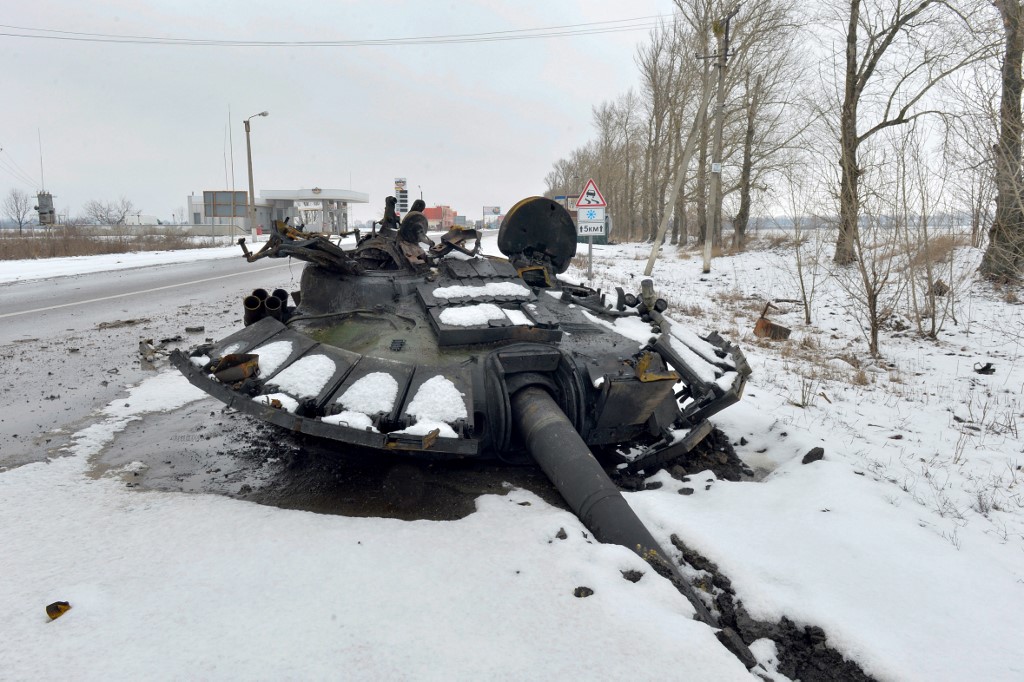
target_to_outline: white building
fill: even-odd
[[[349,231],[349,204],[369,202],[368,194],[357,191],[314,187],[310,189],[286,190],[260,190],[255,202],[256,214],[256,226],[263,234],[269,230],[273,220],[283,221],[287,217],[294,223],[300,221],[309,231],[336,234]],[[194,194],[188,197],[189,222],[194,225],[233,225],[241,232],[248,232],[245,201],[245,192],[215,191],[206,191],[198,196]]]

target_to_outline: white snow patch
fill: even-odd
[[[197,367],[201,368],[206,366],[210,362],[210,358],[205,355],[200,355],[198,356],[190,356],[190,362]]]
[[[290,413],[295,413],[299,406],[299,402],[289,395],[282,393],[272,393],[268,394],[255,396],[251,399],[261,404],[273,407],[272,401],[276,400],[280,402],[281,408]]]
[[[457,285],[436,288],[432,293],[435,298],[466,298],[477,299],[500,296],[513,297],[530,297],[531,293],[529,289],[522,285],[512,282],[488,282],[481,286]]]
[[[292,342],[285,340],[283,341],[276,341],[254,349],[251,353],[259,356],[258,366],[260,370],[260,375],[265,378],[273,374],[280,366],[292,354]]]
[[[4,261],[4,265],[0,274],[0,283],[17,282],[99,272],[104,272],[173,263],[183,263],[201,260],[214,260],[238,258],[238,246],[233,244],[231,246],[162,251],[37,259],[28,259]]]
[[[719,358],[716,352],[716,347],[712,344],[699,336],[685,325],[669,318],[669,332],[671,336],[697,353],[706,361],[713,364],[720,363],[734,364],[731,358]]]
[[[825,363],[828,367],[839,370],[848,371],[856,368],[849,362],[840,358],[830,358]]]
[[[301,358],[274,377],[271,383],[283,391],[300,399],[311,398],[318,395],[335,372],[336,364],[329,356],[318,353]]]
[[[371,419],[368,415],[363,413],[349,410],[346,410],[333,415],[324,416],[321,420],[325,423],[345,426],[360,430],[370,430],[375,432],[379,432],[373,425]]]
[[[130,389],[126,398],[114,400],[101,411],[102,420],[92,424],[74,435],[67,450],[76,455],[91,455],[99,452],[113,440],[114,436],[132,422],[141,419],[145,414],[173,410],[205,397],[205,393],[190,384],[184,376],[175,370],[163,372]]]
[[[473,305],[447,308],[440,313],[440,321],[444,324],[454,326],[485,326],[493,319],[506,319],[505,312],[495,304],[485,303]]]
[[[223,349],[220,353],[221,356],[224,356],[232,354],[237,353],[246,345],[241,342],[234,342]]]
[[[630,316],[618,317],[610,320],[599,317],[586,310],[581,310],[585,317],[592,322],[610,329],[620,335],[638,342],[640,347],[646,346],[649,340],[656,335],[652,330],[650,324],[641,320],[639,316]]]
[[[697,375],[699,379],[705,383],[715,383],[717,375],[720,371],[713,365],[707,362],[687,345],[670,335],[662,335],[662,339],[679,355],[682,360],[688,367],[692,371]]]
[[[374,372],[362,377],[351,385],[336,401],[345,409],[359,412],[368,415],[391,411],[398,393],[398,384],[395,378],[384,372]]]
[[[407,413],[417,418],[417,422],[425,420],[451,423],[460,419],[466,419],[468,415],[464,399],[464,394],[459,391],[453,382],[440,374],[427,380],[420,386],[415,395],[406,408]]]
[[[727,391],[731,389],[735,380],[738,375],[738,373],[734,371],[724,372],[724,374],[716,380],[718,386]]]
[[[452,438],[457,438],[457,434],[451,426],[444,422],[436,421],[422,420],[404,429],[392,432],[396,434],[404,434],[420,436],[426,435],[435,429],[439,430],[439,437]]]
[[[504,313],[513,324],[517,326],[535,326],[533,321],[523,312],[520,310],[504,309]]]

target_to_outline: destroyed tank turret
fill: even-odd
[[[295,432],[335,442],[339,448],[355,446],[434,460],[490,457],[512,462],[536,461],[583,522],[599,540],[625,545],[651,561],[687,595],[701,619],[714,625],[714,619],[627,504],[603,467],[616,465],[635,472],[673,460],[689,451],[712,430],[707,418],[739,399],[750,370],[740,350],[716,334],[701,337],[669,318],[666,301],[658,297],[651,280],[644,280],[638,293],[618,289],[611,295],[559,279],[576,253],[576,231],[570,214],[555,201],[535,196],[519,202],[507,214],[496,239],[504,258],[480,255],[481,232],[453,229],[434,245],[426,236],[427,218],[413,210],[399,222],[392,208],[371,235],[362,235],[354,249],[343,249],[326,235],[307,234],[279,222],[263,249],[253,254],[239,240],[247,259],[294,257],[307,262],[292,308],[286,292],[257,290],[243,300],[246,327],[219,341],[172,355],[172,362],[193,384],[237,410]]]

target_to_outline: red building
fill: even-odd
[[[454,226],[455,219],[457,212],[448,206],[436,206],[423,209],[423,213],[428,220],[430,229],[441,230],[447,231]]]

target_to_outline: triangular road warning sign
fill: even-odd
[[[594,180],[590,178],[587,182],[576,203],[577,210],[581,208],[594,208],[607,206],[605,199],[598,189]]]

